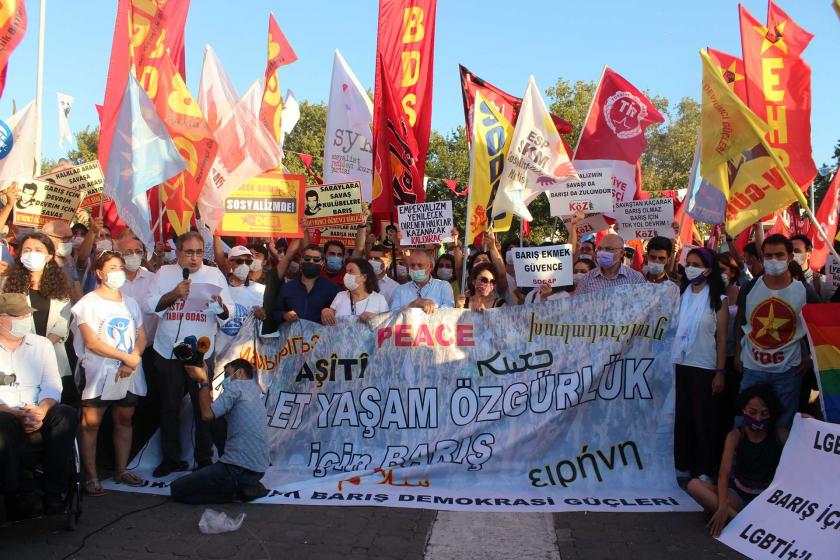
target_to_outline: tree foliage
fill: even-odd
[[[814,181],[815,206],[814,213],[821,203],[827,191],[834,174],[840,166],[840,141],[839,139],[834,148],[831,163],[824,163],[819,167],[820,171]]]
[[[320,176],[323,168],[323,158],[326,129],[327,107],[326,103],[312,103],[304,100],[300,102],[300,119],[294,129],[287,137],[284,144],[284,150],[285,154],[284,161],[285,166],[293,173],[306,175],[306,168],[297,153],[313,155],[312,170]]]

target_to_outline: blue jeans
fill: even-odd
[[[172,498],[179,502],[190,504],[205,504],[228,503],[233,502],[238,496],[240,489],[245,486],[252,486],[257,484],[264,474],[219,461],[211,465],[206,466],[173,482],[170,489]]]
[[[761,384],[770,384],[782,404],[782,413],[775,423],[777,427],[790,428],[799,403],[800,391],[802,376],[797,373],[799,365],[783,372],[767,372],[744,367],[739,393],[754,385]],[[737,426],[743,426],[742,411],[738,410]]]

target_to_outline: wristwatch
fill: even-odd
[[[209,390],[211,387],[210,383],[206,382],[197,382],[197,389],[200,390],[205,388]]]

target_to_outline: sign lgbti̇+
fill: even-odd
[[[401,205],[397,207],[398,211],[398,221],[402,236],[401,245],[418,245],[453,241],[452,233],[453,223],[452,202],[449,200],[443,201]]]

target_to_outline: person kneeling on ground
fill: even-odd
[[[727,436],[719,473],[717,486],[697,478],[691,480],[687,488],[688,493],[712,516],[708,523],[712,536],[718,537],[726,524],[751,501],[770,485],[774,477],[788,433],[787,429],[775,426],[782,410],[782,404],[768,383],[750,386],[739,394],[738,404],[744,418],[744,427],[732,429]]]
[[[254,378],[253,366],[245,359],[236,359],[224,366],[225,379],[222,385],[223,392],[212,402],[208,373],[204,367],[184,366],[189,377],[198,384],[198,399],[202,420],[210,421],[223,415],[227,421],[227,435],[223,454],[219,461],[174,481],[171,486],[171,495],[176,501],[192,504],[227,503],[237,500],[248,501],[265,496],[268,492],[260,482],[269,464],[266,413],[259,386]]]

